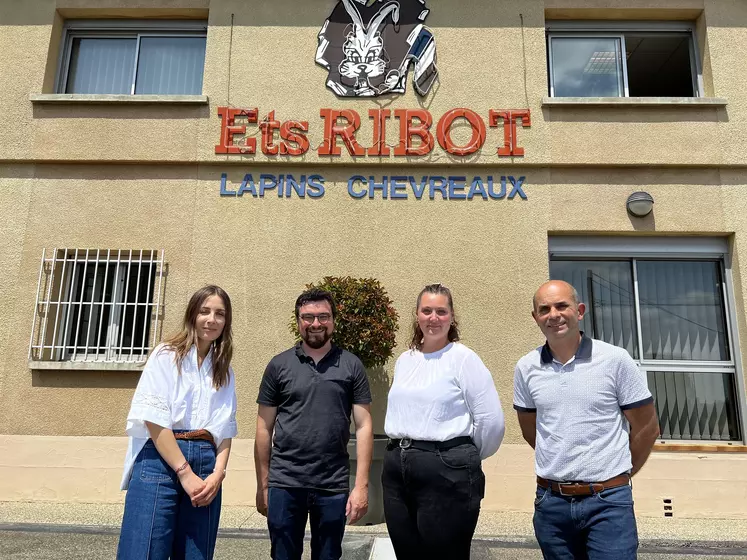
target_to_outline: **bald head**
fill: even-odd
[[[538,300],[542,299],[547,294],[552,293],[569,299],[573,304],[577,306],[579,302],[579,298],[577,290],[570,283],[560,280],[551,280],[541,285],[535,293],[533,297],[533,309],[537,311]]]

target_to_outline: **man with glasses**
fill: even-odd
[[[267,517],[271,543],[271,557],[275,560],[301,560],[306,522],[310,518],[312,559],[339,560],[346,519],[352,524],[366,513],[368,506],[368,478],[373,446],[373,431],[370,411],[371,395],[364,367],[358,357],[332,344],[336,309],[331,293],[314,289],[302,293],[295,302],[295,314],[301,342],[271,359],[265,371],[257,400],[259,407],[254,451],[257,482],[256,504],[259,512]],[[355,422],[357,447],[357,466],[355,487],[349,492],[349,457],[347,452],[351,412]]]
[[[543,284],[534,295],[532,316],[546,338],[546,343],[520,359],[515,368],[514,403],[523,437],[535,451],[537,482],[534,519],[535,534],[546,560],[634,560],[637,556],[638,540],[630,480],[643,466],[659,434],[659,428],[652,397],[644,375],[626,350],[586,336],[579,328],[586,309],[572,285],[556,280]]]

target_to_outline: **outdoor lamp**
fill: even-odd
[[[631,193],[626,202],[627,211],[632,215],[636,217],[643,217],[649,214],[653,210],[654,199],[649,193],[641,191]]]

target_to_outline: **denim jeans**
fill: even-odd
[[[478,452],[474,444],[469,443],[438,451],[430,451],[411,448],[403,449],[390,445],[384,457],[382,480],[384,497],[384,509],[387,527],[396,556],[400,560],[410,560],[424,558],[431,560],[469,560],[472,539],[479,515],[481,501],[484,495],[485,481]]]
[[[189,497],[180,485],[177,475],[160,456],[153,443],[150,439],[137,457],[126,496],[124,515],[119,539],[117,560],[165,560],[169,557],[173,560],[208,560],[213,558],[221,506],[221,489],[208,507],[193,507]],[[177,440],[178,445],[195,474],[204,479],[211,474],[215,466],[215,448],[209,442],[200,440]]]
[[[536,536],[545,560],[633,560],[637,558],[638,539],[631,486],[625,485],[588,496],[575,497],[563,496],[548,489],[538,487],[535,501],[534,526]]]
[[[302,560],[303,542],[307,518],[309,519],[311,534],[311,560],[339,560],[342,555],[342,543],[345,527],[348,494],[309,489],[270,487],[268,491],[268,515],[267,520],[271,543],[271,559],[276,560]]]

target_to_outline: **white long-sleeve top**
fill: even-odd
[[[498,451],[505,432],[504,418],[499,397],[491,374],[476,353],[459,342],[449,344],[439,351],[425,354],[415,350],[407,350],[396,361],[393,384],[388,395],[388,405],[385,423],[385,431],[388,436],[395,439],[407,437],[416,440],[443,441],[462,436],[471,436],[483,460]]]
[[[212,363],[212,349],[198,369],[196,346],[192,348],[184,360],[180,376],[175,359],[175,353],[160,344],[149,357],[136,389],[128,416],[126,430],[129,440],[120,490],[127,490],[135,460],[150,436],[145,423],[147,421],[165,428],[190,430],[205,429],[211,433],[218,447],[224,439],[235,437],[237,433],[235,380],[233,370],[229,368],[229,381],[217,391],[213,386]]]

